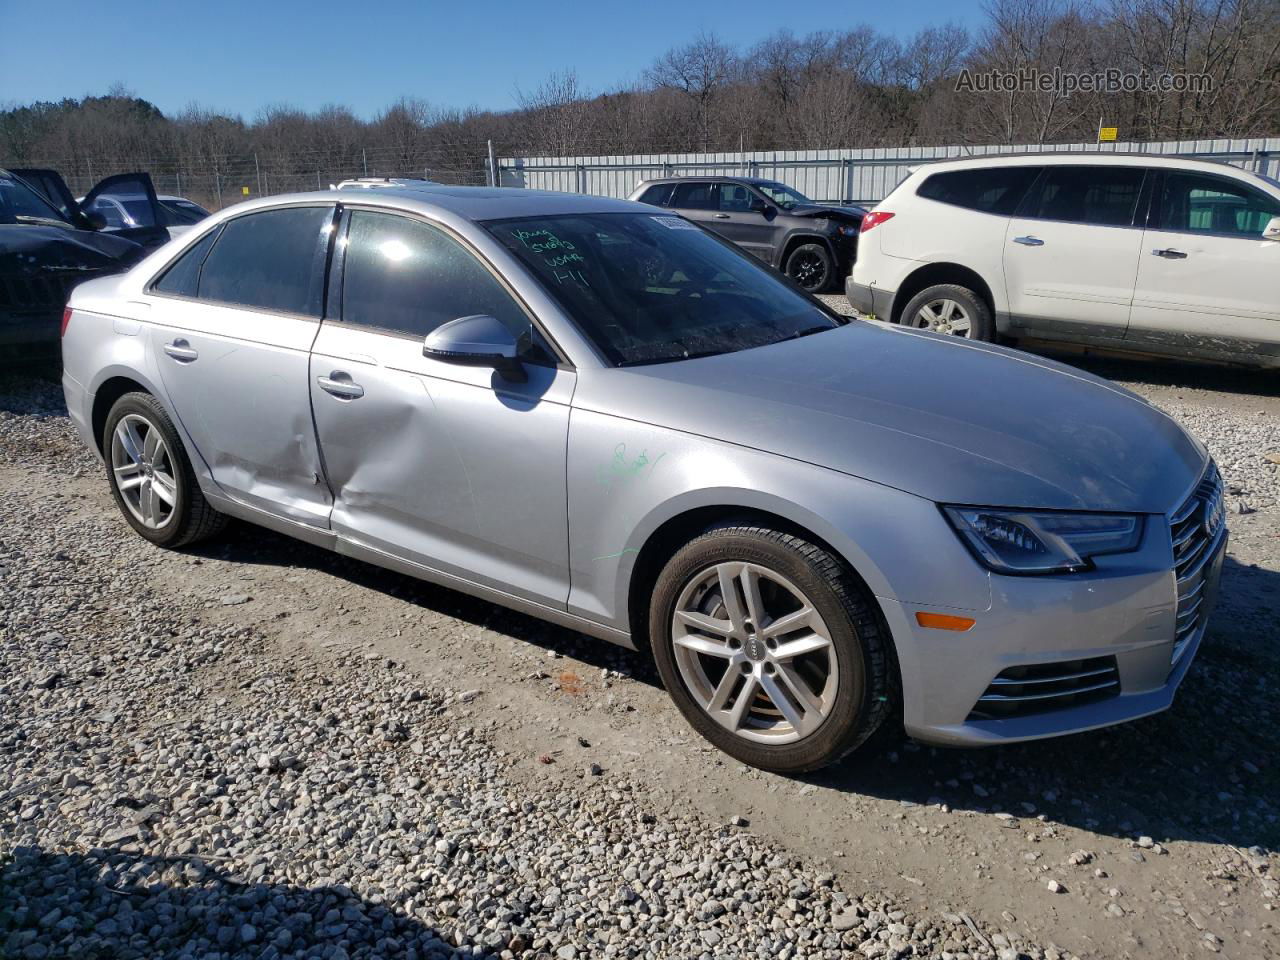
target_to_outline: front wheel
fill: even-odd
[[[908,302],[901,315],[901,323],[942,334],[989,342],[995,340],[995,328],[990,309],[982,298],[969,288],[956,284],[938,284],[921,291]]]
[[[650,610],[650,640],[664,685],[690,724],[718,748],[744,763],[783,774],[820,769],[851,752],[868,739],[888,715],[892,695],[887,641],[865,591],[838,560],[821,548],[789,534],[755,527],[724,527],[702,534],[676,553],[657,580]]]
[[[829,252],[821,243],[807,243],[796,247],[787,258],[784,268],[786,274],[808,292],[817,293],[827,288],[834,276],[834,267]]]

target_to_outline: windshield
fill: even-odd
[[[776,182],[757,182],[752,184],[780,207],[784,209],[789,209],[799,204],[808,204],[813,202],[798,191],[784,184]]]
[[[744,350],[835,328],[844,322],[771,270],[693,224],[678,217],[619,213],[554,216],[493,221],[484,224],[530,271],[612,364],[623,366],[662,362]]]
[[[0,174],[0,222],[7,223],[34,222],[52,222],[62,225],[68,225],[66,218],[47,201],[23,182],[9,174]]]

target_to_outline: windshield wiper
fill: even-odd
[[[777,342],[784,342],[835,329],[838,327],[827,325],[816,325],[811,327],[803,329],[793,334],[788,336]]]
[[[719,355],[727,351],[721,350],[705,350],[676,355],[671,355],[654,358],[639,358],[620,361],[616,366],[627,367],[675,362],[683,360],[695,359]]]
[[[18,223],[27,223],[41,225],[51,225],[65,227],[72,226],[65,221],[58,219],[30,215],[14,214],[14,220]]]

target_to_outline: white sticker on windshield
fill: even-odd
[[[697,230],[700,229],[690,222],[680,218],[674,217],[653,216],[651,219],[669,229],[678,230]]]

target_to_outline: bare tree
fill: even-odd
[[[656,86],[674,89],[683,93],[694,106],[702,150],[710,149],[713,138],[714,112],[717,101],[724,88],[732,78],[737,61],[733,51],[710,33],[701,33],[688,45],[670,50],[656,61],[648,71],[648,77]]]

